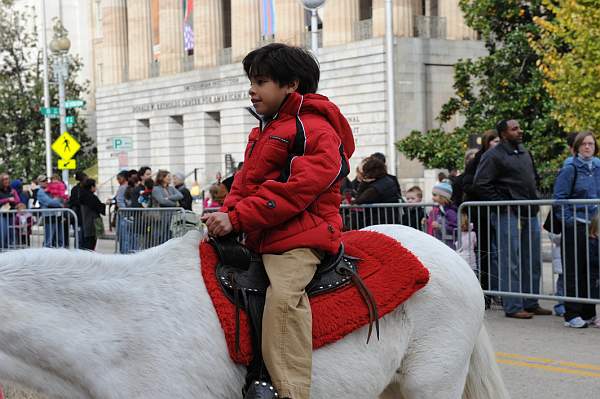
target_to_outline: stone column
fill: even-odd
[[[415,36],[414,32],[415,28],[415,15],[421,15],[421,0],[397,0],[393,2],[393,15],[394,35],[404,37],[411,37]],[[385,0],[373,0],[373,37],[383,37],[385,34]]]
[[[150,64],[152,59],[150,30],[151,32],[150,21],[150,4],[148,0],[127,0],[128,42],[133,44],[129,48],[129,80],[141,80],[149,78]]]
[[[161,75],[175,74],[182,71],[183,58],[184,54],[183,41],[183,10],[180,0],[161,0],[159,13],[160,55],[160,71]]]
[[[128,49],[127,34],[127,0],[105,0],[102,5],[103,21],[102,27],[103,31],[103,81],[105,85],[117,84],[126,80],[127,56]]]
[[[275,10],[276,20],[275,41],[297,46],[304,45],[306,41],[305,16],[305,10],[298,0],[275,0]]]
[[[195,36],[194,63],[196,68],[211,67],[218,65],[218,55],[224,44],[222,24],[223,26],[223,12],[221,0],[204,0],[201,2],[196,1],[194,12],[193,21]]]
[[[260,38],[260,4],[259,0],[231,0],[232,42],[232,62],[240,61],[249,52],[258,46]]]
[[[323,46],[325,47],[338,45],[351,42],[353,39],[354,26],[359,20],[359,0],[330,0],[325,3],[323,11],[323,16],[322,20],[323,26]]]
[[[447,39],[460,40],[473,40],[477,39],[477,33],[466,25],[462,11],[459,6],[459,0],[445,0],[438,3],[438,16],[446,18],[446,29]]]

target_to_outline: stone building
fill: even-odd
[[[248,84],[240,62],[247,52],[268,42],[279,41],[301,46],[310,46],[310,17],[297,0],[207,0],[191,2],[176,0],[92,0],[93,57],[100,182],[106,182],[122,168],[135,168],[144,165],[192,174],[194,170],[201,185],[214,181],[217,173],[227,174],[232,164],[242,160],[247,134],[257,121],[244,109],[249,105]],[[376,151],[387,152],[386,72],[384,39],[385,29],[384,0],[328,0],[319,13],[319,44],[318,57],[322,70],[319,92],[330,97],[341,109],[354,129],[357,149],[352,161],[353,169],[362,158]],[[438,126],[435,118],[441,106],[452,93],[453,64],[461,58],[482,56],[485,51],[475,32],[467,28],[456,0],[393,0],[394,34],[396,133],[398,140],[414,129],[422,130]],[[393,169],[407,184],[423,178],[423,167],[400,157]],[[101,192],[108,194],[110,188],[104,185]]]

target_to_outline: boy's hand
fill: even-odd
[[[222,212],[215,212],[202,216],[201,220],[205,223],[208,229],[209,234],[215,236],[223,236],[228,234],[233,231],[233,227],[231,223],[229,218],[228,213]]]

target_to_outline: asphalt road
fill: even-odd
[[[564,327],[562,318],[555,316],[536,316],[530,320],[519,320],[506,318],[501,310],[487,310],[486,315],[488,332],[494,345],[506,385],[513,399],[583,399],[600,398],[600,328],[575,329]],[[548,302],[542,302],[542,306],[551,308],[553,304]]]

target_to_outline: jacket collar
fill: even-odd
[[[278,112],[271,117],[266,117],[257,113],[254,107],[247,107],[248,112],[261,122],[264,124],[270,121],[278,119],[282,115],[286,115],[297,116],[299,113],[304,100],[304,96],[296,92],[287,95],[282,104]]]
[[[282,104],[278,112],[271,117],[266,117],[262,115],[257,113],[254,107],[247,107],[248,112],[252,115],[259,121],[260,125],[260,130],[262,131],[266,125],[270,122],[278,119],[282,115],[289,115],[295,117],[299,114],[304,98],[304,96],[296,92],[294,92],[287,95]]]
[[[506,153],[510,155],[524,153],[525,149],[522,144],[518,144],[516,147],[509,143],[509,142],[504,141],[499,144],[499,145]]]
[[[575,157],[572,157],[572,162],[575,166],[580,167],[586,167],[587,169],[587,164],[577,156],[573,156]],[[592,168],[596,168],[600,167],[600,161],[597,157],[593,157],[591,162]]]

